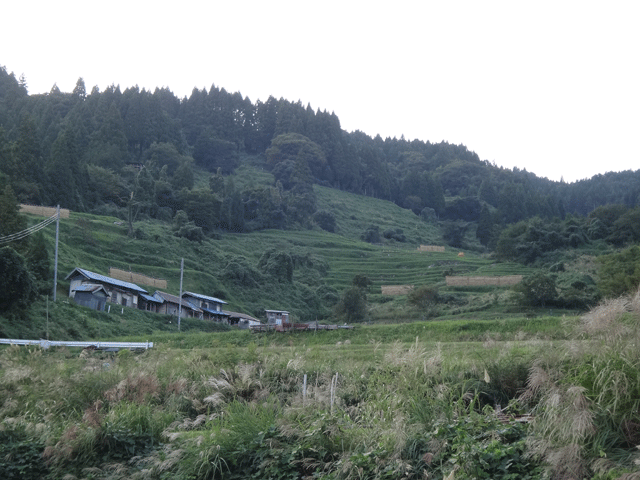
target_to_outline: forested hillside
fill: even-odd
[[[9,184],[20,202],[63,206],[76,211],[116,215],[129,220],[130,234],[134,235],[134,221],[145,217],[178,222],[182,235],[195,239],[218,231],[252,231],[267,228],[307,227],[312,223],[330,225],[332,212],[318,212],[313,183],[359,194],[390,200],[424,218],[482,223],[485,234],[478,238],[487,246],[506,225],[535,216],[563,218],[567,212],[583,215],[604,204],[636,205],[640,191],[640,172],[609,173],[571,184],[553,182],[526,171],[501,169],[483,160],[465,146],[390,138],[372,138],[363,133],[342,131],[338,115],[283,99],[255,101],[213,85],[208,91],[195,89],[189,97],[177,98],[167,87],[152,92],[134,87],[111,86],[101,92],[96,86],[89,93],[81,78],[72,93],[61,92],[55,85],[47,95],[29,95],[27,81],[0,67],[0,184]],[[241,164],[250,164],[273,174],[272,185],[235,184],[227,177]]]

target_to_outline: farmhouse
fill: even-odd
[[[138,308],[138,302],[140,294],[147,294],[147,291],[137,285],[105,276],[80,268],[75,268],[65,279],[70,280],[69,297],[75,299],[78,292],[81,292],[78,300],[84,305],[96,308],[100,305],[99,297],[105,295],[98,289],[91,288],[101,286],[106,294],[105,301],[124,306]],[[104,303],[102,303],[102,309],[104,309]]]
[[[151,295],[136,284],[98,274],[81,268],[76,268],[65,278],[70,281],[69,297],[73,298],[78,304],[100,311],[104,311],[107,302],[139,309],[155,313],[177,316],[179,311],[181,318],[195,318],[236,325],[240,328],[248,328],[252,325],[261,325],[260,321],[252,316],[237,312],[231,312],[223,310],[223,306],[228,304],[221,299],[192,292],[184,292],[181,297],[157,290]],[[272,313],[274,324],[280,324],[288,322],[288,312],[274,311],[267,311]]]
[[[211,320],[224,323],[229,323],[229,313],[222,311],[222,306],[228,303],[217,298],[191,292],[184,292],[182,295],[182,299],[200,308],[202,312],[201,316],[197,318],[208,320]]]
[[[156,291],[153,296],[161,301],[161,304],[158,306],[157,313],[172,315],[177,315],[180,310],[180,318],[203,318],[203,311],[197,306],[185,299],[181,299],[177,296],[169,294],[164,292]]]

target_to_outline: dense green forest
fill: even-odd
[[[586,215],[599,206],[612,204],[636,207],[640,191],[640,171],[605,174],[570,184],[547,180],[525,170],[499,168],[482,159],[464,146],[368,136],[361,132],[343,132],[337,115],[283,99],[271,98],[253,103],[250,99],[215,86],[207,90],[194,89],[189,97],[179,99],[167,88],[149,91],[112,85],[102,92],[95,86],[89,93],[81,78],[71,93],[62,92],[54,85],[47,95],[29,95],[26,81],[0,67],[0,183],[10,184],[20,202],[61,206],[77,211],[124,216],[131,222],[144,217],[172,220],[180,210],[184,236],[212,235],[216,230],[245,231],[307,225],[314,220],[330,225],[330,216],[318,211],[311,185],[316,184],[388,200],[419,215],[453,221],[482,222],[480,241],[487,245],[505,225],[534,217],[563,218],[567,213]],[[241,164],[251,164],[272,173],[276,182],[271,186],[235,185],[227,177]]]

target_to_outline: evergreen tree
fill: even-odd
[[[51,152],[51,156],[45,168],[48,180],[48,187],[49,197],[54,203],[70,209],[77,209],[82,205],[81,194],[79,186],[84,184],[86,177],[85,172],[80,163],[79,154],[77,147],[74,133],[69,129],[65,129],[58,137],[52,146]]]
[[[36,292],[35,286],[33,278],[28,269],[27,264],[23,256],[18,253],[11,247],[0,248],[0,277],[0,313],[5,313],[16,307],[23,311]]]
[[[38,204],[44,203],[45,196],[43,189],[46,183],[45,181],[44,164],[41,153],[40,148],[35,121],[32,116],[24,116],[20,125],[18,138],[13,153],[15,168],[14,186],[16,186],[16,193],[21,200],[31,203]]]
[[[18,179],[21,170],[16,163],[12,152],[12,148],[6,136],[4,128],[0,125],[0,173],[4,173],[8,177],[13,180]]]
[[[367,312],[367,298],[365,290],[357,286],[354,285],[344,291],[338,303],[335,308],[336,315],[345,319],[349,323],[356,323],[361,322],[366,318]]]
[[[184,188],[188,189],[192,189],[194,185],[194,176],[193,169],[191,164],[192,162],[185,158],[177,169],[172,179],[172,186],[174,190],[180,190]]]
[[[27,222],[25,217],[20,212],[20,207],[13,190],[11,186],[7,184],[0,195],[0,237],[20,232],[27,228]]]
[[[80,100],[84,100],[86,97],[86,89],[84,81],[82,77],[80,77],[77,81],[73,91],[72,93],[76,99]]]
[[[489,245],[494,237],[495,229],[495,222],[494,217],[491,213],[485,204],[482,208],[479,218],[476,232],[476,236],[479,240],[482,245],[487,246]]]
[[[41,231],[36,233],[37,234],[30,236],[29,245],[26,257],[28,268],[34,278],[34,282],[39,288],[40,292],[45,292],[52,286],[51,264],[45,238]]]
[[[129,158],[127,147],[127,138],[124,132],[124,123],[117,106],[114,101],[108,108],[98,130],[91,135],[88,156],[91,163],[118,171],[125,166]]]

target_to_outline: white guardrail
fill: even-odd
[[[39,346],[44,349],[54,346],[79,347],[82,348],[111,349],[145,349],[153,348],[153,342],[111,342],[89,341],[53,341],[41,339],[39,340],[0,339],[0,344],[13,345],[21,345],[25,346],[32,345]]]

